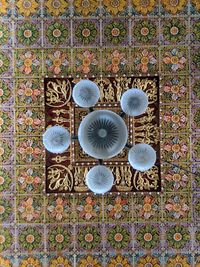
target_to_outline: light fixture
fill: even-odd
[[[131,116],[138,116],[144,113],[146,110],[148,106],[148,98],[146,94],[140,89],[135,88],[127,90],[122,96],[121,101],[122,102],[120,102],[122,110],[128,115]]]
[[[115,113],[109,110],[93,110],[100,97],[100,91],[97,85],[93,82],[89,80],[81,80],[74,86],[72,94],[75,103],[79,106],[84,108],[88,108],[90,112],[82,120],[78,129],[78,137],[70,137],[69,131],[61,126],[54,126],[47,129],[43,136],[43,144],[47,150],[53,153],[62,153],[68,149],[71,139],[78,139],[80,145],[85,153],[94,158],[99,160],[99,165],[92,167],[86,176],[86,184],[91,191],[98,194],[103,194],[107,192],[112,188],[114,181],[113,175],[110,169],[102,165],[104,160],[109,159],[119,154],[124,147],[131,148],[129,151],[128,158],[129,162],[134,169],[141,171],[145,171],[153,167],[156,161],[156,152],[150,145],[144,144],[137,144],[132,147],[127,143],[128,137],[128,132],[127,127],[122,117],[126,114],[130,116],[137,116],[145,113],[148,106],[148,98],[145,92],[140,89],[136,88],[129,89],[123,94],[120,102],[122,110],[120,114]]]
[[[110,169],[104,166],[100,165],[99,166],[95,166],[90,169],[86,176],[86,184],[91,191],[97,194],[103,194],[111,190],[112,187],[114,182],[114,177]]]
[[[156,152],[150,145],[146,144],[136,144],[136,145],[132,147],[129,151],[128,155],[128,159],[132,167],[137,170],[142,171],[142,172],[147,170],[153,167],[156,161]]]
[[[45,147],[48,151],[52,153],[56,153],[56,154],[65,152],[68,148],[70,144],[71,141],[70,134],[68,131],[68,130],[61,126],[56,125],[48,128],[47,129],[43,135],[43,143]]]

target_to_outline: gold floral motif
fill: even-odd
[[[119,166],[121,167],[116,167],[114,172],[115,174],[115,179],[116,187],[118,191],[131,191],[132,189],[131,182],[132,176],[131,167],[129,166]]]
[[[148,78],[146,79],[141,79],[137,78],[139,79],[134,79],[133,84],[132,82],[132,87],[134,87],[142,89],[146,94],[147,92],[149,102],[151,102],[148,104],[151,104],[157,101],[157,88],[156,81],[154,80],[149,80]]]
[[[57,118],[53,118],[52,121],[57,122],[55,123],[60,124],[70,122],[70,120],[66,118],[62,117],[55,117]]]
[[[98,7],[98,1],[96,0],[75,0],[74,4],[77,12],[83,14],[81,15],[86,16],[90,13],[95,12]]]
[[[16,4],[17,8],[18,7],[20,15],[21,14],[22,14],[27,17],[34,13],[36,13],[36,11],[39,5],[37,1],[33,0],[18,0]]]
[[[187,3],[187,1],[185,0],[161,0],[161,2],[166,10],[167,11],[174,15],[178,12],[182,10],[183,10]]]
[[[107,11],[113,14],[113,15],[117,15],[119,12],[123,11],[126,5],[126,1],[124,0],[103,0],[103,3],[106,7]]]
[[[195,7],[199,12],[200,9],[200,4],[199,0],[192,0],[192,2]]]
[[[51,159],[57,163],[60,163],[66,161],[67,159],[67,157],[65,156],[61,156],[59,155],[54,158]]]
[[[139,143],[156,144],[159,142],[159,128],[154,124],[147,123],[143,125],[135,127],[135,140]]]
[[[46,105],[50,106],[51,107],[61,107],[65,105],[70,101],[72,89],[69,80],[62,80],[56,79],[56,82],[50,81],[49,80],[47,84],[46,97]]]
[[[65,12],[69,4],[68,5],[68,1],[60,0],[47,0],[46,2],[45,0],[45,5],[49,12],[50,13],[55,16],[61,15],[60,14]]]
[[[115,100],[115,94],[113,89],[112,84],[108,84],[110,85],[105,89],[104,90],[104,94],[106,102],[114,102]]]
[[[88,190],[87,186],[85,184],[85,179],[86,175],[88,172],[88,168],[86,167],[75,167],[75,171],[74,175],[75,183],[74,190],[78,192],[84,192]]]
[[[0,3],[0,14],[6,14],[7,13],[8,5],[7,1],[5,0],[1,0]]]
[[[152,12],[156,5],[156,0],[132,0],[132,2],[137,12],[142,13],[140,14],[146,15],[148,13]]]
[[[105,87],[106,87],[110,84],[110,80],[107,78],[98,78],[93,81],[99,86],[100,92],[100,102],[104,102],[105,100],[105,91],[104,93]]]
[[[158,167],[154,166],[154,167],[147,171],[142,173],[138,171],[135,172],[133,178],[133,184],[136,189],[136,190],[140,191],[142,190],[146,190],[150,191],[151,189],[156,190],[158,187],[159,176],[158,173]]]
[[[53,191],[54,190],[62,191],[63,190],[68,191],[70,192],[73,188],[74,182],[73,175],[71,171],[73,166],[69,165],[68,168],[62,165],[53,165],[47,168],[47,178],[49,181],[49,189]]]
[[[60,116],[62,114],[68,114],[69,111],[64,109],[61,109],[57,110],[53,110],[52,113],[54,113],[58,116]]]

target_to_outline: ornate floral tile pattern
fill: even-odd
[[[1,0],[0,5],[0,144],[0,265],[7,267],[48,267],[69,266],[84,267],[88,265],[97,267],[130,266],[138,267],[151,266],[158,267],[185,266],[200,267],[200,136],[199,132],[200,126],[199,110],[200,98],[200,51],[200,0],[151,0],[147,1],[135,0],[124,1],[97,0],[46,0]],[[96,75],[106,74],[112,75],[159,75],[160,81],[161,118],[162,192],[158,194],[114,194],[101,197],[90,194],[86,195],[67,196],[60,194],[51,196],[44,194],[44,152],[41,140],[43,129],[43,80],[46,75],[50,77]],[[174,165],[167,164],[172,160]],[[197,175],[192,175],[189,170]]]

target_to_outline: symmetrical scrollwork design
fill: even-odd
[[[156,166],[154,166],[154,167],[147,171],[143,173],[142,173],[138,171],[135,172],[133,178],[133,184],[136,190],[139,191],[151,191],[152,189],[155,190],[158,188],[159,175],[158,171],[158,167]]]
[[[68,103],[71,97],[72,89],[71,85],[69,81],[70,80],[62,80],[56,79],[56,81],[49,81],[47,82],[46,95],[46,105],[53,107],[58,107],[56,108],[62,107]]]
[[[87,166],[86,168],[82,167],[78,166],[80,167],[75,167],[74,177],[75,185],[74,187],[75,191],[80,192],[84,192],[88,190],[87,186],[85,184],[85,178],[88,171],[88,170]]]
[[[124,119],[129,132],[129,140],[130,144],[141,143],[147,143],[153,146],[156,150],[159,156],[159,127],[158,78],[142,77],[121,77],[109,77],[91,78],[100,87],[100,102],[94,109],[108,109],[118,113],[120,112],[120,100],[123,93],[130,88],[140,88],[147,93],[149,101],[149,105],[146,113],[140,116],[132,118],[126,116]],[[88,171],[97,161],[93,158],[89,157],[81,148],[77,142],[74,142],[66,153],[61,155],[46,154],[46,165],[47,193],[56,193],[87,192],[88,189],[85,183],[85,178]],[[75,135],[77,135],[79,125],[83,118],[88,114],[88,110],[75,106],[72,102],[71,95],[74,84],[78,82],[81,78],[75,78],[63,79],[53,78],[47,80],[45,91],[46,126],[61,125],[68,128]],[[138,172],[131,167],[128,162],[128,151],[125,147],[116,157],[104,161],[110,168],[115,177],[115,182],[112,191],[120,192],[155,191],[160,191],[160,175],[159,158],[155,167],[145,172]]]
[[[58,190],[58,192],[64,190],[71,192],[73,188],[74,184],[74,181],[72,171],[73,167],[70,165],[67,167],[66,167],[62,165],[53,165],[47,168],[47,178],[49,181],[49,189],[53,191]]]

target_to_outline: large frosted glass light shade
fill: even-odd
[[[114,177],[111,171],[106,167],[101,165],[99,166],[95,166],[92,168],[90,170],[87,174],[86,177],[86,184],[91,191],[97,194],[103,194],[111,190],[112,187],[114,182]]]
[[[72,94],[74,100],[76,104],[82,107],[88,108],[93,106],[98,102],[100,95],[100,91],[98,86],[93,82],[89,80],[81,80],[74,86]]]
[[[68,131],[68,130],[61,126],[53,126],[49,128],[48,128],[43,135],[43,143],[45,147],[49,152],[54,153],[61,153],[65,152],[68,148],[70,144],[70,135]]]
[[[142,91],[141,89],[134,88],[128,90],[123,94],[120,102],[122,110],[127,114],[130,116],[138,116],[146,112],[146,110],[148,106],[148,98],[147,94]]]
[[[127,141],[128,133],[126,125],[123,119],[117,114],[111,111],[107,110],[97,110],[99,111],[94,111],[90,113],[84,118],[80,124],[78,131],[78,136],[79,142],[82,148],[86,153],[92,157],[99,159],[106,159],[111,158],[117,155],[124,147]]]
[[[153,167],[156,161],[156,152],[150,145],[146,144],[136,144],[130,149],[128,155],[128,159],[132,167],[137,170],[141,171],[145,171]]]

